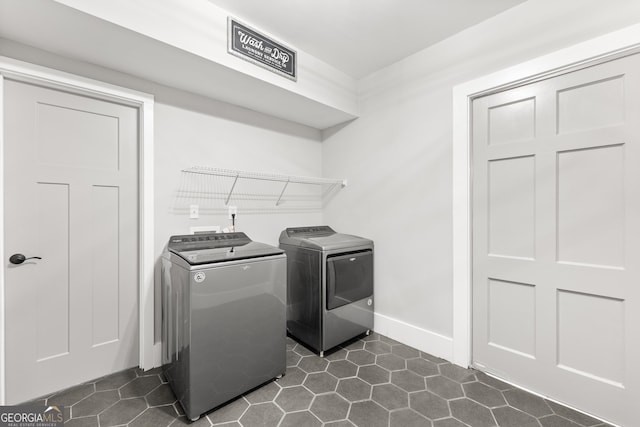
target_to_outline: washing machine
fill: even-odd
[[[290,227],[281,232],[279,241],[280,247],[286,252],[287,260],[287,332],[317,352],[322,357],[325,351],[361,334],[368,333],[373,329],[374,313],[374,260],[374,244],[372,240],[352,235],[338,233],[328,226]]]
[[[163,333],[163,370],[171,387],[189,419],[196,420],[204,413],[266,382],[283,375],[286,369],[286,258],[282,249],[253,241],[243,232],[171,236],[162,259]]]

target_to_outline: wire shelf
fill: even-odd
[[[343,179],[334,179],[255,172],[199,166],[196,166],[181,170],[183,175],[178,193],[178,197],[186,201],[195,199],[209,201],[212,209],[221,209],[233,202],[235,204],[240,201],[250,201],[257,202],[264,207],[266,203],[273,207],[273,202],[277,208],[285,205],[290,209],[314,210],[321,209],[324,202],[334,195],[337,191],[347,185],[347,181]],[[250,209],[260,210],[255,204]],[[264,183],[255,183],[260,180]]]

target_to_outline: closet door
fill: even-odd
[[[635,55],[473,100],[473,359],[476,367],[542,394],[621,425],[636,425],[640,382],[640,260],[640,57]]]
[[[137,365],[138,347],[138,112],[136,108],[64,91],[8,80],[4,80],[4,246],[7,257],[18,253],[33,258],[17,264],[5,259],[6,383],[8,404],[15,404]]]

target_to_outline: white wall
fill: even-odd
[[[318,131],[298,125],[263,116],[257,113],[233,107],[229,105],[176,92],[171,99],[157,98],[155,109],[155,220],[156,256],[160,256],[171,234],[188,234],[190,226],[211,225],[230,225],[227,214],[201,208],[200,219],[189,219],[187,210],[176,210],[176,192],[184,180],[180,171],[191,166],[200,165],[254,171],[310,176],[321,176],[321,145]],[[241,204],[233,201],[229,203],[239,205],[236,230],[245,232],[253,239],[277,246],[280,233],[285,227],[318,224],[322,222],[322,215],[320,211],[305,213],[248,213],[243,212]],[[156,266],[156,340],[160,342],[159,313],[160,262]],[[194,197],[192,203],[201,203],[200,198]],[[185,205],[183,199],[178,207]]]
[[[307,126],[276,118],[244,108],[159,84],[95,65],[59,56],[52,53],[0,38],[0,55],[149,93],[155,97],[155,118],[154,125],[156,168],[156,224],[161,223],[169,210],[175,206],[173,198],[179,186],[181,169],[196,165],[291,175],[321,176],[321,132]],[[290,224],[302,224],[317,223],[321,218],[321,209],[314,209],[307,214],[293,213],[286,205],[282,208],[274,208],[267,214],[262,215],[238,213],[239,226],[243,231],[252,232],[256,240],[277,244],[278,234],[271,234],[263,221]],[[200,220],[189,220],[188,215],[169,216],[164,225],[159,225],[158,231],[162,231],[165,227],[176,228],[175,232],[186,231],[190,225],[227,224],[226,216],[221,213],[207,217],[206,209]]]
[[[155,111],[155,134],[156,237],[158,245],[164,245],[171,234],[188,233],[190,226],[214,225],[227,226],[231,223],[225,212],[210,208],[205,199],[198,197],[180,196],[176,203],[178,189],[189,187],[180,171],[191,166],[210,166],[251,171],[311,176],[321,176],[321,144],[315,130],[307,129],[297,125],[281,121],[277,127],[267,128],[260,126],[255,113],[247,111],[237,111],[229,116],[224,110],[234,107],[202,98],[201,105],[194,105],[193,99],[187,100],[188,104],[164,103],[162,99],[157,101]],[[236,201],[232,198],[229,205],[238,205],[236,229],[245,232],[255,240],[277,245],[280,231],[288,226],[314,224],[322,222],[321,210],[307,213],[289,213],[285,206],[278,210],[244,212],[242,208],[244,201]],[[188,203],[201,204],[200,219],[190,219],[185,209]],[[276,205],[268,202],[269,208]],[[215,190],[211,187],[202,190]]]
[[[189,219],[187,210],[176,209],[176,193],[180,188],[182,169],[195,165],[306,176],[321,176],[321,136],[318,130],[196,95],[163,86],[90,64],[60,57],[44,51],[0,39],[0,55],[17,59],[149,93],[155,96],[154,134],[155,174],[155,258],[159,259],[171,234],[189,233],[189,226],[210,225],[229,225],[226,215],[216,210],[202,209],[200,219]],[[246,232],[252,239],[272,244],[277,246],[279,234],[286,227],[318,224],[322,222],[321,209],[312,209],[307,212],[289,211],[284,204],[284,208],[258,214],[246,214],[239,208],[236,230]],[[156,273],[156,340],[160,339],[159,317],[160,313],[159,284],[160,275]],[[156,262],[156,272],[160,264]]]
[[[627,0],[603,2],[592,0],[530,0],[525,3],[367,77],[360,81],[360,119],[324,132],[323,153],[323,174],[331,176],[345,176],[351,184],[325,210],[325,221],[339,230],[372,238],[376,245],[376,329],[392,337],[446,358],[451,358],[453,325],[452,286],[452,87],[458,84],[561,48],[640,21],[640,2]]]

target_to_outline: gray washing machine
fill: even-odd
[[[172,236],[162,260],[163,330],[163,368],[170,385],[189,419],[196,420],[204,413],[274,378],[282,376],[286,369],[286,259],[282,249],[253,241],[242,232]]]
[[[287,228],[280,235],[280,248],[284,249],[287,256],[287,329],[290,334],[318,352],[322,358],[325,351],[361,334],[370,332],[373,328],[374,313],[373,294],[373,241],[361,237],[338,233],[326,225],[310,227]]]

